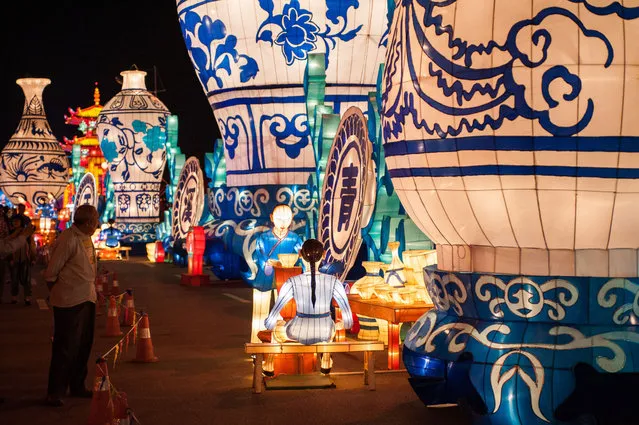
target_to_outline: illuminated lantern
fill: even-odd
[[[184,164],[180,173],[177,185],[172,211],[172,228],[173,238],[176,240],[184,239],[191,228],[198,225],[203,212],[204,202],[204,197],[203,178],[198,159],[194,157],[190,157]]]
[[[47,120],[42,100],[43,89],[50,84],[51,80],[44,78],[23,78],[15,81],[23,90],[25,98],[23,114],[17,129],[5,147],[2,151],[2,160],[0,166],[0,186],[5,194],[9,197],[13,204],[28,203],[35,209],[48,205],[52,200],[60,197],[68,183],[68,176],[67,172],[69,165],[65,154],[52,132]]]
[[[155,262],[156,250],[156,242],[150,242],[145,245],[146,247],[147,258],[150,262],[154,263]]]
[[[98,117],[97,134],[103,154],[109,165],[108,170],[114,189],[116,225],[124,234],[123,242],[141,242],[153,240],[155,236],[154,228],[159,221],[160,207],[160,186],[165,163],[166,120],[170,112],[159,99],[146,90],[145,80],[146,72],[135,70],[120,72],[123,78],[122,91],[107,102]]]
[[[187,234],[186,243],[186,247],[188,255],[188,274],[182,274],[181,282],[183,285],[196,286],[203,286],[209,284],[209,275],[205,275],[202,270],[203,262],[203,257],[206,245],[206,239],[204,233],[204,229],[200,226],[196,226]]]
[[[64,137],[63,149],[71,154],[71,159],[73,176],[72,181],[73,185],[77,186],[85,171],[93,174],[96,180],[97,194],[102,194],[105,192],[104,181],[104,176],[107,165],[99,147],[99,141],[96,135],[96,129],[97,119],[103,107],[100,103],[100,92],[96,81],[95,85],[93,98],[94,102],[91,106],[84,108],[68,109],[69,115],[65,115],[65,124],[76,126],[82,135],[81,137],[75,136],[71,140]]]
[[[332,102],[336,114],[355,103],[366,104],[368,92],[373,89],[378,65],[384,61],[387,1],[355,2],[351,0],[328,1],[294,0],[280,2],[245,0],[177,0],[178,15],[184,38],[197,75],[215,113],[225,143],[227,186],[234,186],[306,184],[310,174],[315,172],[315,161],[307,123],[304,73],[309,53],[327,52],[327,101]]]
[[[629,361],[639,353],[638,323],[639,173],[636,150],[639,145],[639,41],[639,12],[635,2],[579,0],[518,1],[428,1],[406,0],[397,4],[386,57],[382,114],[386,162],[399,197],[408,214],[437,245],[438,265],[425,268],[425,280],[436,309],[419,319],[405,338],[404,362],[417,392],[426,404],[446,403],[478,394],[484,407],[482,423],[503,424],[560,423],[556,415],[576,388],[575,365],[584,362],[601,375],[595,388],[587,382],[578,389],[591,393],[593,403],[576,403],[579,413],[587,414],[598,409],[599,394],[617,390],[623,375],[639,372],[639,362]],[[442,376],[455,377],[456,382],[441,383],[438,388],[420,384]],[[618,409],[606,403],[606,412],[615,413]]]

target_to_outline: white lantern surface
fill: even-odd
[[[326,53],[326,102],[331,103],[336,114],[355,104],[365,109],[368,91],[374,91],[378,65],[383,62],[387,29],[387,1],[317,0],[260,1],[250,0],[177,0],[177,7],[184,38],[197,74],[213,109],[225,144],[227,186],[284,185],[306,184],[310,174],[315,172],[316,166],[307,118],[304,76],[308,53]]]
[[[123,79],[122,90],[106,103],[98,117],[97,134],[102,151],[109,164],[108,168],[114,187],[116,222],[123,232],[141,235],[153,233],[153,223],[159,222],[160,194],[161,180],[166,158],[165,146],[167,117],[170,113],[164,104],[155,96],[146,90],[144,71],[133,70],[120,72]]]
[[[5,194],[9,197],[14,204],[28,202],[35,208],[49,204],[53,199],[57,199],[63,192],[68,183],[68,159],[52,132],[46,117],[42,99],[43,89],[51,83],[51,79],[41,78],[22,78],[15,81],[23,90],[25,98],[23,113],[18,127],[5,147],[2,151],[2,158],[0,166],[0,186]]]
[[[422,231],[437,244],[439,270],[539,275],[636,277],[639,242],[639,152],[639,79],[639,24],[636,3],[630,8],[611,1],[573,0],[523,1],[489,0],[443,2],[405,1],[395,12],[386,61],[382,114],[386,161],[401,202]]]

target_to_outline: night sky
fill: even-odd
[[[4,147],[17,127],[22,112],[24,97],[15,79],[25,77],[46,77],[53,81],[44,91],[43,100],[49,123],[58,140],[80,134],[76,127],[64,124],[64,116],[68,108],[87,107],[93,104],[94,83],[98,81],[103,105],[121,89],[116,79],[121,71],[136,68],[147,71],[147,89],[153,90],[153,67],[157,68],[159,98],[179,120],[179,145],[186,156],[196,155],[202,161],[204,153],[212,151],[214,141],[219,135],[210,106],[192,67],[181,33],[174,0],[111,0],[107,1],[45,0],[21,0],[11,3],[12,12],[6,10],[2,30],[2,60],[0,67],[2,86],[0,97],[2,104],[0,147]]]

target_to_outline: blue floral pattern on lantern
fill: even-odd
[[[303,9],[296,9],[292,4],[284,7],[284,11],[282,19],[282,30],[277,36],[274,43],[281,46],[288,65],[292,64],[295,59],[302,60],[306,60],[308,52],[316,49],[317,34],[320,29],[311,21],[312,15],[310,12]]]
[[[184,16],[181,27],[184,40],[190,52],[200,80],[206,87],[212,78],[219,89],[225,86],[220,71],[225,71],[229,77],[235,72],[231,66],[235,66],[239,70],[240,82],[245,83],[254,78],[259,70],[257,63],[253,58],[245,54],[237,53],[237,36],[228,34],[224,23],[218,19],[214,21],[208,16],[200,17],[197,13],[189,11]],[[194,45],[194,41],[200,42]]]
[[[256,41],[263,41],[282,46],[282,52],[288,65],[292,65],[297,60],[306,60],[309,52],[316,50],[318,39],[324,42],[327,52],[336,47],[337,40],[350,41],[356,36],[363,25],[348,30],[348,23],[347,14],[350,8],[359,8],[359,0],[326,0],[326,18],[335,26],[327,25],[323,32],[312,20],[313,16],[310,11],[302,8],[298,0],[292,0],[284,6],[281,14],[274,14],[274,4],[272,0],[259,0],[259,6],[268,13],[268,17],[259,26],[256,37]],[[274,40],[273,31],[278,31]]]
[[[131,123],[135,132],[145,133],[142,139],[150,152],[154,152],[164,147],[167,138],[166,133],[165,126],[153,126],[139,120],[135,120]]]
[[[158,116],[157,125],[139,120],[134,120],[131,128],[127,128],[118,117],[108,117],[104,115],[99,115],[100,124],[103,128],[103,134],[100,144],[105,158],[110,164],[110,170],[113,174],[122,163],[124,165],[121,174],[122,181],[127,182],[131,178],[130,167],[136,168],[156,178],[163,172],[166,153],[163,148],[166,138],[166,119]],[[161,166],[157,166],[158,161],[153,161],[157,151],[161,151],[162,158]],[[136,138],[136,134],[142,135]]]
[[[117,149],[117,145],[107,139],[103,139],[100,145],[102,151],[105,158],[107,162],[111,162],[117,158],[118,154]]]

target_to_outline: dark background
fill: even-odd
[[[80,134],[76,127],[64,124],[64,115],[68,113],[68,108],[87,107],[93,104],[94,83],[98,82],[101,94],[101,105],[106,104],[122,87],[116,80],[121,71],[136,68],[147,71],[146,84],[149,91],[154,91],[154,66],[157,71],[157,96],[179,120],[179,146],[187,157],[195,155],[202,161],[204,153],[212,151],[214,140],[220,136],[210,106],[194,71],[180,30],[175,0],[96,0],[92,1],[62,0],[19,0],[5,5],[0,32],[2,36],[0,64],[1,85],[0,98],[3,106],[0,121],[0,148],[4,147],[15,130],[21,117],[24,100],[22,89],[14,82],[19,77],[43,77],[51,79],[52,83],[44,90],[43,101],[49,123],[58,140]]]

